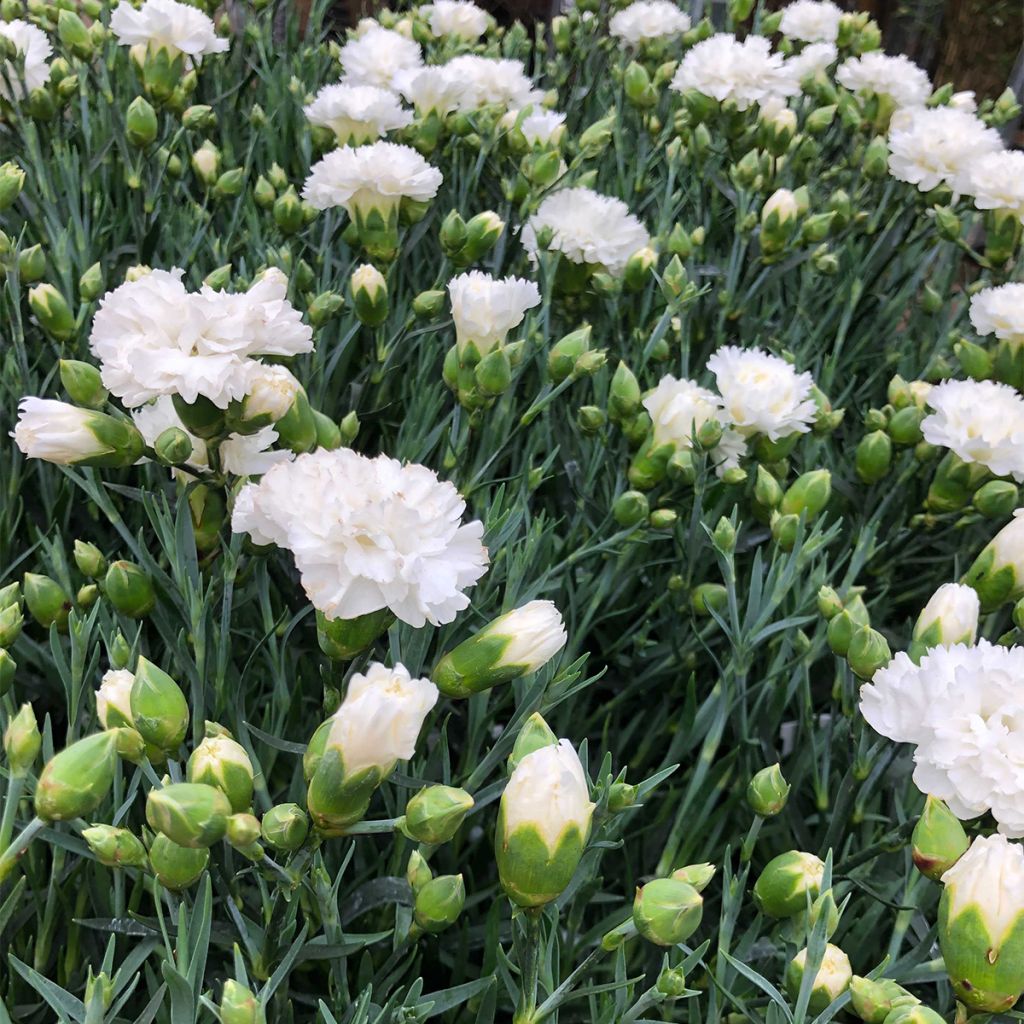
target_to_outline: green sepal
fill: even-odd
[[[505,824],[505,810],[501,807],[495,834],[495,853],[501,884],[509,898],[519,906],[526,908],[541,907],[557,898],[569,884],[583,855],[587,838],[576,825],[570,824],[561,835],[554,851],[550,850],[535,827],[531,825],[522,825],[509,836]]]

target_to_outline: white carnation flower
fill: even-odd
[[[520,110],[509,110],[500,121],[501,127],[510,132],[515,127],[518,120],[518,129],[530,146],[557,145],[564,134],[566,115],[560,112],[534,108],[532,105],[524,116]]]
[[[94,429],[95,423],[103,417],[89,409],[80,408],[62,401],[26,395],[19,401],[19,416],[12,435],[19,450],[28,458],[35,458],[61,465],[70,465],[110,455],[114,450]]]
[[[787,37],[809,43],[835,43],[838,37],[842,10],[829,0],[795,0],[783,8],[779,30]]]
[[[691,26],[691,18],[670,0],[637,0],[611,17],[609,24],[609,31],[611,35],[634,47],[649,41],[678,35],[688,31]]]
[[[726,33],[719,33],[698,43],[685,54],[671,82],[671,89],[680,92],[692,89],[719,101],[732,100],[741,111],[772,96],[791,96],[799,93],[799,85],[787,69],[782,54],[771,53],[769,41],[763,37],[752,35],[741,41]]]
[[[1009,283],[994,287],[989,287],[971,297],[969,314],[971,322],[978,334],[983,336],[993,334],[999,339],[1019,343],[1024,342],[1024,283]]]
[[[444,66],[445,73],[453,83],[458,83],[459,89],[458,110],[470,111],[486,105],[496,105],[504,108],[519,109],[529,104],[539,104],[543,99],[544,93],[536,89],[521,60],[501,59],[466,54],[454,58]]]
[[[364,215],[374,209],[386,214],[396,210],[403,197],[422,203],[435,196],[443,180],[441,173],[410,147],[388,142],[377,142],[367,146],[339,148],[327,154],[312,167],[303,189],[303,197],[316,208],[322,210],[337,206],[345,207],[350,216]]]
[[[924,104],[932,90],[931,82],[926,72],[903,55],[890,56],[878,51],[871,51],[861,56],[848,58],[836,71],[836,80],[852,92],[869,92],[888,97],[896,107],[918,107]]]
[[[819,72],[824,72],[834,64],[838,58],[838,50],[834,43],[813,43],[806,46],[797,54],[786,59],[784,68],[794,81],[799,83],[809,78],[814,78]]]
[[[110,29],[121,44],[129,46],[146,45],[154,49],[164,47],[173,52],[179,52],[197,60],[204,55],[228,51],[229,41],[217,36],[214,22],[197,7],[174,0],[147,0],[137,9],[126,2],[119,3],[110,17]]]
[[[470,602],[463,592],[485,573],[488,555],[482,544],[483,525],[478,521],[461,524],[465,503],[452,484],[439,481],[434,471],[381,456],[371,459],[347,449],[329,451],[321,449],[272,468],[258,483],[244,486],[236,500],[232,518],[233,530],[248,533],[256,544],[274,544],[292,552],[305,591],[313,605],[328,617],[349,619],[388,607],[401,620],[415,627],[451,622]]]
[[[53,51],[47,35],[35,25],[20,19],[16,19],[6,22],[0,21],[0,33],[13,43],[24,66],[20,68],[14,61],[4,61],[0,70],[0,95],[9,100],[21,98],[46,84],[49,78],[50,69],[47,62]]]
[[[527,310],[540,304],[541,297],[536,284],[526,279],[511,277],[498,280],[476,269],[458,276],[449,281],[448,287],[459,352],[472,344],[481,356],[503,344],[509,332],[521,323]]]
[[[652,419],[654,444],[672,444],[684,450],[692,450],[693,438],[703,425],[710,420],[722,420],[724,416],[721,397],[689,379],[678,379],[671,375],[665,375],[659,382],[657,386],[644,397],[642,404]]]
[[[394,86],[408,102],[412,103],[417,113],[422,117],[435,113],[442,117],[458,108],[464,91],[463,83],[444,66],[431,66],[427,67],[402,70],[395,75],[393,82]]]
[[[980,156],[1002,149],[1001,138],[996,130],[988,127],[974,115],[948,107],[914,110],[910,116],[894,121],[889,134],[889,172],[899,180],[915,185],[923,193],[945,183],[956,193],[963,193],[969,188],[969,168]]]
[[[312,102],[304,107],[304,113],[311,124],[331,128],[341,146],[350,143],[360,144],[372,141],[411,123],[412,113],[403,108],[399,98],[389,90],[367,85],[352,85],[343,82],[325,86],[317,93]]]
[[[737,430],[730,427],[726,427],[719,442],[710,452],[710,459],[717,475],[720,479],[730,469],[739,468],[741,460],[747,453],[747,439]]]
[[[545,198],[522,231],[522,244],[535,263],[538,250],[538,232],[548,229],[552,234],[549,250],[561,252],[570,262],[601,267],[614,276],[621,276],[630,255],[650,244],[650,236],[641,223],[621,200],[603,195],[582,187],[559,189]]]
[[[949,380],[932,388],[926,401],[933,411],[922,422],[921,427],[924,438],[928,443],[950,449],[963,461],[982,465],[998,476],[1012,475],[1018,482],[1024,482],[1024,398],[1013,387],[991,381]]]
[[[355,85],[369,85],[384,88],[393,88],[393,80],[398,72],[421,67],[422,55],[419,45],[399,32],[383,28],[375,22],[353,38],[349,39],[341,49],[339,59],[343,69],[345,82]]]
[[[974,197],[975,207],[982,210],[1007,210],[1024,222],[1024,152],[1016,150],[999,150],[982,155],[968,164],[963,192]]]
[[[743,437],[761,434],[774,441],[792,434],[808,432],[816,416],[817,408],[812,396],[813,378],[809,372],[799,373],[785,360],[756,348],[744,350],[733,346],[725,346],[717,350],[708,361],[708,369],[715,375],[727,419]]]
[[[977,109],[976,95],[974,91],[970,90],[965,90],[954,93],[950,99],[948,105],[952,108],[971,113],[975,113]]]
[[[452,37],[469,42],[475,41],[487,31],[489,22],[487,12],[469,0],[433,0],[432,4],[424,5],[419,9],[420,13],[426,16],[431,33],[435,37]]]

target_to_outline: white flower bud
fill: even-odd
[[[98,718],[104,729],[116,728],[122,726],[134,727],[130,701],[131,690],[134,682],[134,673],[124,669],[107,671],[102,678],[100,687],[96,690],[96,705]]]
[[[142,436],[130,422],[59,401],[26,396],[19,404],[19,419],[12,434],[17,446],[28,457],[63,465],[79,464],[112,467],[131,465],[141,456],[144,446]]]
[[[963,581],[977,591],[983,612],[993,611],[1005,602],[1015,601],[1024,595],[1024,509],[1018,509],[1010,523],[1003,528],[982,551],[964,576]]]
[[[288,412],[301,389],[301,385],[291,372],[284,367],[258,364],[251,371],[249,387],[243,405],[243,417],[245,421],[266,419],[268,423],[277,422]]]
[[[980,609],[978,594],[971,587],[956,583],[947,583],[938,588],[918,617],[913,633],[914,644],[922,651],[938,645],[948,647],[958,643],[973,644],[977,631]]]

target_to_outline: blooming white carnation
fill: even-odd
[[[457,342],[461,353],[471,343],[482,356],[504,343],[508,332],[521,323],[527,310],[538,305],[541,299],[537,285],[531,281],[515,277],[496,279],[476,269],[453,278],[448,285]]]
[[[633,47],[649,41],[682,34],[691,27],[691,18],[670,0],[636,0],[625,8],[615,13],[609,21],[609,33]]]
[[[894,177],[914,185],[923,193],[945,183],[955,192],[964,193],[969,187],[969,168],[980,156],[1002,149],[1001,138],[996,130],[988,127],[974,115],[948,107],[914,110],[909,116],[893,122],[889,136],[889,170]]]
[[[384,28],[375,23],[350,40],[341,48],[339,59],[343,69],[345,82],[355,85],[369,85],[384,88],[393,88],[393,81],[397,72],[420,67],[422,63],[422,55],[419,45],[401,33]]]
[[[947,106],[970,113],[975,113],[977,110],[977,105],[975,92],[971,90],[965,90],[954,93]]]
[[[107,671],[102,677],[100,686],[95,693],[97,716],[104,730],[124,725],[133,725],[133,719],[130,703],[130,696],[134,681],[133,673],[124,669]]]
[[[809,43],[835,43],[838,37],[842,10],[829,0],[794,0],[783,9],[779,29],[787,37]]]
[[[707,421],[714,419],[721,421],[723,417],[722,401],[718,395],[688,379],[678,379],[671,375],[665,375],[656,387],[644,397],[642,404],[651,417],[655,444],[671,444],[686,450],[691,450],[694,436]]]
[[[990,287],[980,291],[971,298],[969,315],[972,324],[979,335],[995,334],[997,338],[1015,343],[1024,342],[1024,283],[1009,283],[994,287]]]
[[[35,25],[20,19],[15,19],[7,22],[0,21],[0,33],[13,43],[24,66],[22,70],[14,61],[4,61],[0,73],[0,95],[9,100],[22,98],[33,90],[43,87],[48,81],[50,70],[47,62],[53,51],[47,35]]]
[[[340,144],[370,142],[412,122],[412,113],[403,108],[398,97],[389,90],[367,85],[353,85],[342,82],[323,87],[309,104],[304,107],[304,113],[311,124],[331,128]]]
[[[1007,210],[1024,222],[1024,152],[1017,150],[999,150],[982,155],[968,164],[963,192],[974,197],[975,207],[982,210]]]
[[[557,145],[564,134],[566,115],[560,112],[536,108],[531,106],[525,114],[518,110],[509,110],[500,121],[501,127],[510,131],[518,125],[518,129],[530,146]]]
[[[800,83],[808,78],[812,78],[820,72],[826,71],[838,58],[838,50],[834,43],[813,43],[806,46],[797,54],[786,59],[784,69],[795,82]]]
[[[747,453],[747,439],[737,430],[730,427],[726,427],[719,442],[710,452],[710,458],[716,474],[720,478],[730,469],[739,468],[741,460]]]
[[[553,234],[548,249],[560,252],[571,262],[602,267],[615,277],[621,275],[630,256],[650,244],[650,236],[641,223],[621,200],[602,195],[582,186],[557,190],[545,198],[522,231],[522,244],[535,263],[538,251],[537,233],[548,228]]]
[[[871,51],[861,56],[849,58],[837,69],[836,78],[841,85],[853,92],[869,92],[888,97],[896,107],[917,107],[923,105],[931,93],[931,82],[926,72],[903,55],[890,56],[878,51]]]
[[[180,52],[198,61],[203,55],[228,51],[229,41],[218,36],[213,21],[195,6],[173,0],[147,0],[137,9],[126,2],[119,3],[110,17],[110,29],[121,44],[129,46],[144,45],[154,48],[165,47],[173,52]]]
[[[921,427],[924,438],[928,443],[951,449],[962,461],[981,464],[998,476],[1012,475],[1018,482],[1024,482],[1024,398],[1011,386],[991,381],[950,380],[933,387],[926,401],[933,411],[922,422]]]
[[[203,396],[221,409],[246,396],[252,373],[260,368],[254,356],[265,354],[289,356],[312,350],[312,332],[286,298],[287,280],[279,270],[270,269],[244,293],[230,294],[205,287],[198,293],[188,293],[181,281],[183,270],[154,270],[122,285],[101,299],[90,337],[90,349],[100,362],[103,384],[130,409],[161,395],[178,395],[190,404]]]
[[[918,666],[902,651],[861,690],[861,710],[871,727],[890,739],[916,744],[914,781],[921,791],[945,801],[956,816],[970,820],[990,810],[1004,835],[1024,836],[1024,691],[1019,683],[1024,672],[1024,648],[998,646],[981,639],[976,646],[935,647],[924,654]]]
[[[430,4],[419,7],[420,14],[425,15],[432,35],[436,37],[452,37],[470,42],[474,41],[487,31],[489,21],[487,12],[469,0],[435,0]]]
[[[708,369],[715,375],[727,419],[744,438],[760,433],[772,441],[794,434],[808,432],[818,410],[812,397],[813,379],[809,372],[799,373],[785,360],[756,348],[744,350],[733,346],[725,346],[717,350],[708,361]]]
[[[340,751],[345,774],[348,778],[365,769],[378,768],[382,774],[389,774],[397,761],[411,758],[426,716],[436,703],[439,695],[437,687],[427,678],[414,679],[400,662],[391,669],[376,661],[368,667],[365,674],[355,674],[350,681],[345,699],[331,718],[326,745]]]
[[[434,197],[443,180],[441,173],[410,147],[388,142],[378,142],[356,148],[346,146],[328,153],[312,167],[303,189],[303,197],[316,208],[322,210],[341,205],[354,217],[375,209],[387,213],[396,209],[403,197],[422,203]]]
[[[739,109],[743,110],[772,96],[791,96],[799,93],[799,84],[787,69],[782,54],[771,53],[769,41],[764,37],[752,35],[741,41],[726,33],[719,33],[698,43],[685,54],[671,82],[671,89],[681,92],[692,89],[719,101],[732,100]]]
[[[510,59],[501,59],[465,54],[454,58],[444,66],[445,73],[453,83],[458,83],[459,91],[458,110],[469,111],[487,105],[494,105],[506,108],[519,109],[531,103],[538,104],[543,100],[544,94],[536,88],[521,61]]]
[[[470,603],[464,592],[486,572],[488,554],[481,542],[483,527],[479,521],[461,524],[465,503],[452,484],[439,481],[435,473],[421,465],[404,465],[383,455],[371,459],[347,449],[329,451],[321,449],[272,468],[258,483],[244,486],[236,500],[232,518],[233,530],[248,533],[256,544],[273,544],[291,551],[308,598],[326,617],[349,619],[388,607],[401,620],[415,627],[449,622]]]
[[[442,117],[458,108],[464,92],[463,82],[455,75],[450,72],[445,65],[402,70],[394,76],[393,85],[408,102],[412,103],[417,113],[422,117],[435,113]]]

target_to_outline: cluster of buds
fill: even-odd
[[[775,480],[775,488],[769,487],[769,475],[759,476],[754,485],[754,495],[757,505],[770,509],[769,522],[773,538],[784,551],[791,551],[796,544],[801,522],[808,524],[814,521],[826,507],[831,496],[831,473],[823,468],[802,473],[784,492]]]
[[[245,168],[238,167],[223,169],[223,156],[219,148],[208,138],[200,146],[193,150],[190,162],[193,172],[212,198],[218,200],[234,198],[242,194],[246,186]]]
[[[466,893],[462,874],[434,876],[424,856],[415,849],[410,856],[406,872],[406,878],[413,892],[413,922],[410,928],[409,937],[414,938],[423,933],[438,934],[456,922],[465,904]]]
[[[891,650],[884,636],[870,626],[870,616],[864,603],[861,588],[850,588],[844,601],[832,587],[822,586],[817,596],[818,610],[828,623],[827,640],[832,651],[838,658],[844,658],[855,675],[864,680],[868,680],[891,660]]]
[[[906,448],[913,449],[915,458],[922,463],[931,461],[935,454],[935,449],[923,440],[921,426],[926,414],[925,404],[930,385],[923,381],[908,382],[897,374],[890,381],[887,394],[888,402],[883,407],[869,409],[864,418],[866,432],[855,450],[855,468],[858,478],[865,483],[874,484],[884,479],[892,469],[894,449]]]
[[[792,191],[784,188],[776,190],[763,204],[760,217],[760,244],[763,262],[776,263],[792,245],[819,245],[825,241],[836,225],[837,212],[831,209],[818,213],[809,215],[809,198],[805,186]],[[819,251],[815,264],[820,269],[830,269],[830,264],[822,259],[823,253]]]
[[[444,255],[456,268],[464,269],[480,262],[491,252],[504,232],[505,223],[494,211],[485,211],[465,220],[457,210],[453,209],[445,217],[439,230],[439,241]]]
[[[24,623],[22,588],[19,583],[14,582],[0,589],[0,696],[6,695],[10,691],[18,665],[10,653],[10,649],[21,634]]]

